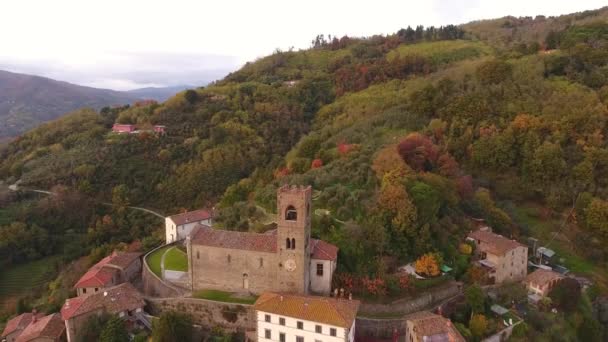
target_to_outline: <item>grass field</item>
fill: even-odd
[[[172,248],[170,246],[168,247],[160,248],[153,253],[148,256],[146,261],[150,268],[152,272],[156,274],[159,277],[161,277],[161,264],[162,256],[168,248]]]
[[[55,273],[55,269],[54,265],[59,257],[47,257],[47,258],[8,268],[0,273],[0,307],[4,302],[29,293],[34,289],[43,285],[54,277]]]
[[[243,304],[253,304],[257,300],[257,296],[244,296],[237,294],[216,290],[202,290],[193,294],[194,299],[195,298],[205,299],[224,302]]]
[[[167,250],[165,257],[165,266],[164,264],[166,270],[170,270],[186,272],[188,271],[188,265],[187,254],[182,251],[176,247]]]
[[[398,56],[405,57],[403,56],[416,55],[426,57],[439,64],[443,64],[485,55],[492,53],[489,47],[482,43],[462,40],[447,40],[449,41],[427,42],[416,44],[403,44],[398,47],[387,54],[387,58],[389,61]]]

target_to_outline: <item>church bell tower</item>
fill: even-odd
[[[309,288],[310,246],[311,218],[311,202],[312,190],[310,186],[300,187],[285,185],[277,190],[277,220],[278,224],[277,233],[277,249],[279,253],[278,287],[282,291],[293,293],[306,294]]]

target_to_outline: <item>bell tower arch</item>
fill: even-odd
[[[277,190],[277,224],[277,249],[279,254],[278,287],[282,291],[297,293],[308,293],[309,280],[310,252],[311,208],[312,187],[298,187],[285,185]]]

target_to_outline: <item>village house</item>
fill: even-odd
[[[451,321],[443,316],[426,311],[422,311],[406,316],[406,328],[405,341],[410,342],[442,341],[459,342],[466,342],[463,337],[453,325]]]
[[[140,253],[122,252],[118,252],[114,251],[112,254],[104,258],[88,270],[78,281],[74,287],[77,292],[77,296],[83,296],[96,293],[106,288],[136,279],[141,272],[142,262]]]
[[[190,283],[193,291],[205,289],[213,289],[236,292],[262,293],[268,291],[274,291],[306,294],[310,292],[327,295],[331,292],[331,285],[337,262],[338,248],[330,243],[310,238],[311,210],[311,187],[293,187],[285,186],[278,189],[277,196],[278,215],[277,220],[277,229],[269,234],[219,230],[200,225],[193,230],[192,236],[186,239]]]
[[[135,125],[129,124],[114,124],[112,128],[112,131],[116,133],[131,133],[135,131]]]
[[[529,292],[536,294],[542,297],[547,296],[553,287],[560,281],[565,278],[564,276],[554,271],[540,268],[529,274],[525,279],[524,282]]]
[[[316,341],[331,342],[353,342],[355,335],[355,322],[360,302],[356,300],[274,293],[262,293],[254,305],[257,322],[257,342],[279,341],[310,342]]]
[[[193,229],[198,225],[212,226],[213,212],[210,210],[204,209],[195,210],[170,216],[165,218],[166,243],[168,244],[177,241],[182,240],[191,235]]]
[[[36,341],[45,342],[56,342],[65,341],[65,325],[59,314],[53,314],[46,316],[35,312],[22,314],[8,321],[6,326],[0,337],[0,341],[13,342],[32,342]]]
[[[490,281],[496,284],[500,284],[506,282],[511,282],[520,281],[524,279],[527,273],[528,247],[514,240],[509,239],[494,233],[487,229],[481,229],[474,232],[470,233],[467,239],[474,242],[476,247],[475,253],[479,260],[479,264],[487,270]]]
[[[140,293],[129,283],[125,283],[109,288],[91,295],[77,297],[68,299],[61,309],[61,317],[65,322],[68,342],[79,341],[85,329],[88,320],[93,316],[105,314],[116,315],[128,322],[129,326],[147,326],[146,319],[143,315],[143,311],[145,303]]]

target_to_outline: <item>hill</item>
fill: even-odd
[[[190,88],[194,88],[194,86],[179,85],[181,86],[159,87],[151,87],[135,89],[127,91],[125,92],[131,95],[141,99],[152,99],[160,102],[165,101],[174,95],[180,92]]]
[[[138,99],[139,95],[103,89],[99,89],[81,86],[37,76],[14,73],[0,70],[0,140],[16,136],[44,122],[52,120],[70,111],[85,107],[100,109],[105,106],[129,104]]]
[[[0,260],[16,263],[62,253],[68,259],[133,240],[153,237],[154,226],[124,209],[129,205],[143,205],[169,212],[206,206],[218,208],[217,224],[228,229],[264,231],[272,215],[277,187],[283,184],[310,184],[315,189],[313,235],[340,247],[339,273],[367,279],[385,279],[395,268],[429,253],[439,253],[457,278],[471,282],[475,271],[459,248],[465,234],[473,228],[470,217],[483,218],[496,232],[523,241],[535,236],[545,245],[555,249],[575,273],[593,280],[599,293],[608,294],[608,225],[608,183],[604,174],[608,167],[608,26],[604,20],[605,9],[553,18],[509,18],[457,26],[404,28],[391,35],[327,40],[320,35],[309,50],[277,52],[247,65],[208,87],[180,92],[163,103],[75,112],[30,131],[0,150],[0,179],[42,189],[57,188],[60,195],[44,199],[25,197],[9,199],[8,220],[0,249]],[[556,336],[589,336],[590,308],[583,303],[577,317],[554,315],[531,319],[527,340],[550,340]],[[143,134],[119,135],[111,133],[111,124],[166,125],[166,135]],[[112,201],[112,208],[101,208],[93,202]],[[43,236],[46,231],[51,244],[27,236]],[[468,317],[455,320],[467,325]]]

